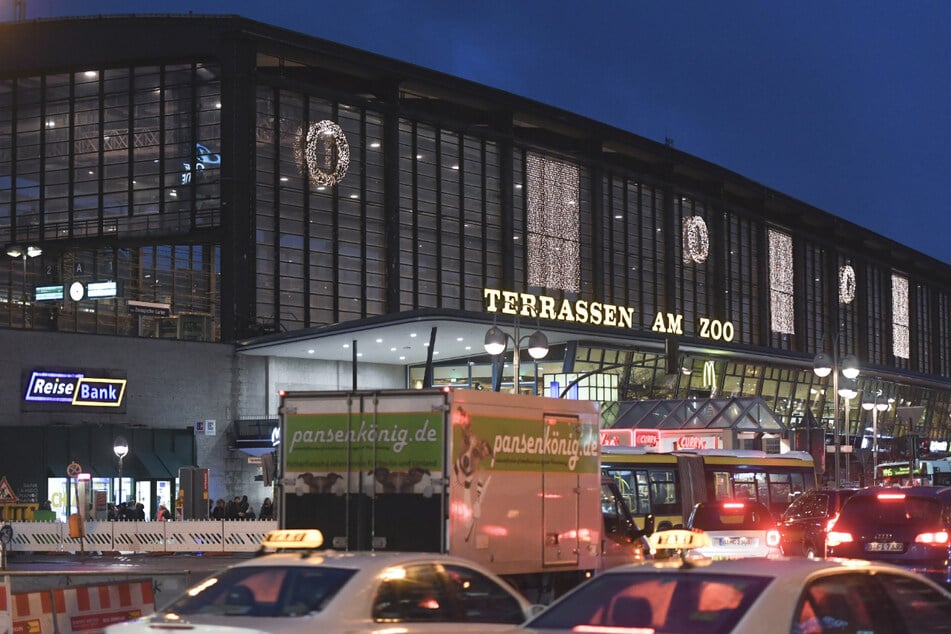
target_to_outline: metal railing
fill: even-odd
[[[222,553],[252,552],[258,549],[265,534],[277,528],[277,521],[261,520],[240,521],[195,520],[187,521],[152,522],[132,521],[90,521],[85,523],[84,537],[71,537],[68,524],[61,522],[44,522],[14,521],[5,523],[12,528],[12,536],[7,551],[75,553],[86,551],[98,551],[140,553],[150,552],[187,553],[209,552]]]

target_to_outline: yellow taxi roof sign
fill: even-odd
[[[321,531],[314,529],[281,529],[268,532],[261,543],[264,548],[283,549],[315,549],[320,547],[323,543],[323,537]]]
[[[711,541],[708,535],[701,531],[697,531],[676,529],[674,530],[658,531],[653,533],[648,539],[650,545],[653,550],[687,550],[706,547],[711,545]]]

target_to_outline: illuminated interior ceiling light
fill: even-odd
[[[896,358],[908,359],[910,347],[909,338],[909,314],[908,291],[908,281],[906,277],[896,274],[892,274],[892,303],[893,325],[893,353]]]
[[[530,152],[527,156],[528,243],[527,248],[529,285],[574,292],[580,292],[580,225],[578,200],[580,195],[580,175],[578,166],[566,162],[556,161]]]
[[[794,334],[794,312],[793,301],[794,297],[793,272],[793,259],[792,238],[789,234],[769,228],[769,260],[770,284],[771,328],[776,333]]]
[[[847,264],[839,268],[839,301],[843,304],[849,304],[854,301],[856,288],[856,278],[854,269],[851,265]]]
[[[692,216],[683,218],[683,258],[685,263],[695,263],[699,264],[705,262],[709,253],[709,238],[707,226],[703,218],[699,216]]]
[[[296,157],[301,173],[307,174],[312,184],[319,188],[334,185],[342,181],[349,167],[350,155],[349,145],[343,130],[332,121],[324,120],[310,125],[305,136],[302,129],[299,133],[299,140],[296,150]]]

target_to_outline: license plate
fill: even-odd
[[[744,537],[725,537],[720,539],[720,544],[724,546],[748,546],[752,544],[750,538]]]
[[[903,543],[899,542],[872,542],[866,544],[865,549],[870,552],[899,552],[903,551]]]

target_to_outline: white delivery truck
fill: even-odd
[[[282,528],[317,528],[323,532],[327,546],[339,550],[389,550],[442,552],[471,559],[510,579],[530,597],[545,601],[592,572],[643,558],[643,534],[653,527],[648,520],[645,531],[639,531],[613,481],[601,477],[599,435],[600,415],[598,403],[470,390],[389,390],[344,392],[288,392],[281,395],[279,520]]]

